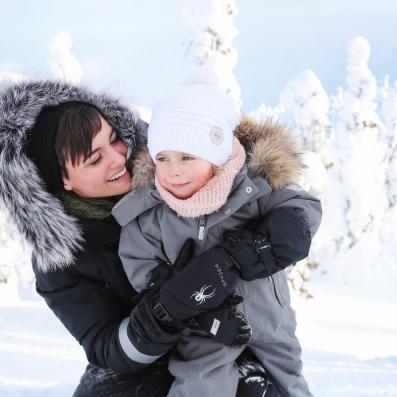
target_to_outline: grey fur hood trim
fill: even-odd
[[[282,189],[291,184],[297,183],[303,167],[301,159],[301,153],[296,140],[284,126],[269,120],[259,123],[250,118],[245,116],[234,131],[235,136],[240,140],[247,153],[248,159],[247,163],[250,170],[264,176],[271,187],[276,190]],[[146,186],[153,183],[154,179],[155,166],[146,147],[144,147],[134,156],[132,166],[134,171],[133,176],[133,187]]]
[[[48,193],[35,165],[25,154],[28,133],[33,126],[37,116],[44,107],[55,105],[68,101],[82,101],[96,106],[114,128],[118,131],[121,138],[132,148],[137,148],[145,139],[144,125],[140,123],[137,114],[106,96],[95,94],[84,88],[64,83],[51,81],[36,81],[12,85],[0,92],[0,197],[24,237],[31,243],[38,267],[44,271],[49,271],[64,268],[72,264],[74,260],[74,253],[81,248],[83,241],[82,233],[75,218],[66,214],[61,201],[54,195]]]

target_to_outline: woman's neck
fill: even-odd
[[[70,214],[80,218],[99,219],[103,219],[111,215],[111,211],[113,207],[123,196],[116,196],[101,198],[85,198],[78,195],[71,191],[61,190],[58,194],[60,198],[63,203],[66,210]]]

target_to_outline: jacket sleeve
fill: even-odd
[[[260,212],[264,215],[258,224],[257,231],[264,234],[270,244],[270,250],[275,270],[280,270],[305,258],[308,256],[312,240],[319,227],[321,221],[322,211],[321,204],[319,200],[305,191],[297,185],[291,185],[284,189],[276,191],[274,189],[267,198],[259,200]]]
[[[151,270],[155,268],[161,263],[169,262],[162,245],[160,233],[161,227],[154,211],[144,214],[132,220],[122,227],[120,237],[119,254],[123,267],[128,279],[136,291],[141,291],[147,288],[148,276]]]
[[[85,275],[78,271],[76,266],[61,270],[45,273],[38,271],[35,265],[37,292],[45,299],[46,303],[67,329],[84,348],[88,361],[103,368],[110,368],[119,373],[132,373],[141,371],[171,349],[176,341],[175,336],[159,329],[154,338],[150,335],[141,334],[139,338],[131,332],[130,321],[130,311],[134,304],[127,304],[120,299],[115,292],[115,288],[122,289],[131,293],[131,303],[134,293],[125,277],[123,282],[116,282],[117,277],[113,277],[115,284],[102,282],[97,279]],[[98,262],[106,260],[106,252],[98,251],[92,254]],[[107,261],[107,266],[121,266],[118,258],[114,255],[112,264]],[[84,253],[84,258],[78,259],[82,261],[87,260],[88,253]],[[92,266],[100,264],[87,261]]]
[[[258,199],[259,211],[261,215],[260,219],[235,232],[226,233],[225,240],[222,244],[233,257],[240,269],[241,277],[246,280],[251,280],[269,276],[307,257],[309,252],[312,239],[320,224],[322,211],[320,201],[296,185],[291,185],[281,190],[273,190]]]
[[[320,200],[307,192],[297,185],[292,184],[281,190],[273,190],[266,196],[259,199],[259,203],[260,211],[265,217],[270,218],[270,212],[276,209],[289,211],[293,210],[293,212],[298,213],[302,223],[303,230],[309,234],[312,239],[320,226],[322,215],[322,208]]]

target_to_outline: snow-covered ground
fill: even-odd
[[[314,395],[321,397],[354,397],[397,396],[397,303],[392,303],[370,299],[342,296],[338,293],[328,295],[315,292],[315,298],[309,301],[295,300],[295,306],[298,317],[298,333],[303,347],[305,372]]]
[[[316,285],[311,288],[316,298],[309,300],[293,299],[298,318],[298,332],[303,346],[305,374],[311,386],[314,395],[320,397],[354,397],[397,396],[397,304],[369,299],[343,296],[339,290],[333,294],[321,292],[321,285]],[[69,397],[85,367],[85,357],[82,349],[64,329],[52,313],[41,300],[18,301],[2,295],[0,301],[0,397]]]

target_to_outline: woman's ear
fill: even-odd
[[[72,187],[69,179],[64,176],[62,178],[64,186],[64,189],[68,191],[71,191],[72,189]]]

